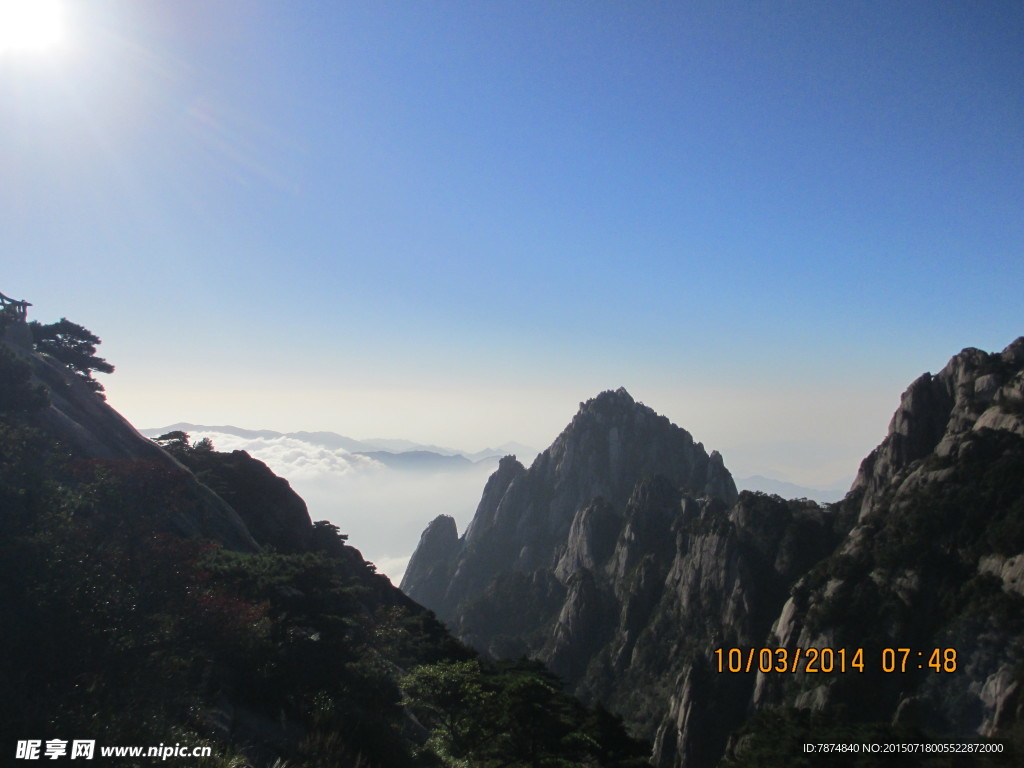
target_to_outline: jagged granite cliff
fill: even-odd
[[[597,498],[621,510],[640,478],[661,473],[672,483],[701,495],[714,495],[731,504],[736,498],[736,488],[718,453],[707,454],[702,444],[694,442],[690,434],[632,398],[624,389],[608,391],[580,405],[580,410],[552,446],[539,455],[528,470],[512,456],[505,457],[488,481],[472,522],[461,539],[457,539],[453,524],[442,516],[429,526],[408,567],[402,587],[415,599],[420,597],[441,616],[454,617],[458,607],[479,597],[491,580],[505,572],[524,573],[553,567],[564,546],[576,514]],[[428,596],[440,591],[436,601]]]
[[[487,483],[476,516],[461,539],[451,518],[439,517],[428,526],[403,581],[403,590],[438,614],[462,639],[497,657],[533,656],[547,662],[582,698],[602,701],[654,744],[654,761],[663,768],[701,768],[718,764],[744,765],[765,742],[790,731],[753,713],[811,712],[822,718],[800,736],[818,741],[828,717],[844,724],[868,723],[946,737],[1011,736],[1023,721],[1024,596],[1024,339],[1018,339],[999,355],[966,349],[936,375],[925,374],[910,386],[882,444],[865,459],[850,494],[832,506],[749,493],[737,495],[717,453],[709,456],[684,433],[618,391],[588,401],[556,442],[527,470],[509,456]],[[865,671],[839,674],[718,673],[712,661],[715,648],[864,648]],[[916,656],[905,674],[881,671],[882,648],[911,647]],[[926,666],[931,648],[957,648],[957,673],[937,673]],[[780,765],[798,753],[789,742],[780,751]]]
[[[962,738],[1011,735],[1024,724],[1024,372],[1024,338],[1019,338],[998,355],[968,348],[954,357],[937,375],[923,374],[906,390],[884,441],[864,460],[850,494],[840,506],[858,520],[838,549],[801,579],[775,622],[768,642],[785,647],[863,647],[872,670],[852,675],[759,675],[752,704],[763,709],[787,705],[827,713],[842,710],[855,719],[880,719]],[[910,648],[906,674],[880,673],[882,648]],[[938,672],[928,666],[934,648],[955,650],[955,672]]]
[[[693,581],[689,570],[717,564],[720,555],[706,552],[700,562],[676,562],[679,553],[743,546],[734,541],[707,543],[704,528],[724,517],[737,498],[736,487],[718,452],[708,453],[691,435],[620,390],[608,391],[584,403],[563,434],[526,469],[513,457],[505,457],[486,485],[474,519],[460,539],[452,518],[441,515],[428,526],[410,563],[401,587],[412,597],[437,613],[459,637],[491,655],[509,658],[527,655],[542,659],[585,699],[603,701],[625,715],[643,736],[653,737],[660,713],[668,706],[669,684],[679,672],[690,642],[674,628],[691,603],[715,599],[719,589]],[[731,592],[736,579],[757,579],[760,575],[741,571],[722,575],[721,591]],[[823,525],[816,510],[794,523],[794,527]],[[671,649],[660,644],[666,625],[676,642]],[[728,612],[728,599],[719,606]]]

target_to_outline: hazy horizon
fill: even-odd
[[[171,404],[192,399],[199,407],[192,410],[186,422],[271,430],[283,433],[329,431],[357,440],[402,439],[425,445],[443,446],[467,454],[513,442],[528,445],[538,451],[546,449],[568,424],[582,402],[614,386],[602,387],[577,396],[558,390],[550,394],[528,388],[521,391],[463,390],[453,387],[450,392],[362,392],[347,404],[341,392],[333,407],[321,415],[313,412],[320,401],[295,393],[296,402],[282,409],[295,420],[248,418],[254,411],[250,403],[233,400],[236,390],[223,389],[201,401],[179,391],[165,391],[167,381],[137,391],[140,403],[130,397],[110,398],[111,403],[140,428],[150,429],[184,421],[170,413]],[[882,440],[901,394],[923,370],[875,398],[854,382],[830,382],[829,393],[836,400],[820,398],[821,393],[791,385],[785,390],[743,391],[730,382],[706,389],[684,387],[655,393],[655,398],[641,396],[627,386],[633,396],[688,431],[709,450],[718,450],[735,476],[760,475],[813,488],[832,489],[856,472],[861,460]],[[120,371],[104,379],[114,391]],[[937,372],[945,363],[945,359],[930,369]],[[864,378],[878,379],[870,370]]]
[[[139,432],[154,438],[158,433],[175,430],[185,430],[193,440],[219,435],[227,438],[232,444],[236,441],[251,441],[256,444],[279,441],[286,442],[293,441],[297,435],[323,433],[365,444],[357,449],[345,449],[348,454],[360,454],[371,451],[381,451],[397,453],[414,450],[436,452],[445,455],[460,455],[478,463],[485,460],[473,457],[489,451],[495,456],[511,453],[528,467],[537,454],[548,448],[548,443],[542,447],[530,446],[511,440],[493,441],[482,446],[474,447],[447,444],[442,445],[435,441],[423,443],[398,435],[357,436],[348,431],[317,429],[284,431],[261,426],[229,424],[213,425],[179,420],[159,426],[137,426]],[[727,467],[734,477],[754,478],[758,477],[795,485],[801,485],[784,472],[769,477],[743,466],[735,469],[726,462]],[[850,486],[856,471],[850,471],[827,482],[820,482],[814,487],[823,490],[833,490]],[[255,433],[274,433],[271,435],[236,435],[223,429]],[[511,447],[511,451],[501,451],[502,447]],[[708,451],[719,449],[705,445]],[[700,443],[698,435],[693,435],[694,439]],[[568,419],[562,428],[568,427]],[[408,445],[387,445],[404,443]]]

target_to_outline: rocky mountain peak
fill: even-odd
[[[486,484],[475,516],[461,539],[455,540],[454,523],[438,518],[427,527],[401,586],[408,595],[434,611],[466,642],[499,658],[531,655],[546,661],[573,686],[586,676],[589,665],[613,653],[620,666],[627,665],[642,622],[659,598],[685,520],[699,516],[702,509],[721,510],[737,501],[737,490],[720,454],[708,451],[686,431],[621,389],[605,391],[584,403],[555,441],[526,469],[512,457],[504,458]],[[623,610],[627,627],[617,630]]]
[[[571,439],[576,435],[595,429],[607,429],[612,426],[620,426],[632,423],[639,425],[653,424],[658,421],[668,424],[668,419],[659,415],[652,409],[634,400],[625,388],[614,390],[607,390],[590,399],[579,404],[579,409],[560,437]]]
[[[1002,359],[1008,364],[1017,366],[1024,365],[1024,336],[1019,337],[1004,349],[1001,355]]]
[[[475,515],[460,542],[458,551],[448,550],[456,559],[443,568],[433,560],[428,568],[424,562],[436,554],[433,547],[418,550],[402,583],[411,595],[444,616],[446,603],[453,608],[460,594],[475,594],[484,589],[488,579],[506,570],[529,571],[539,568],[553,569],[567,547],[570,529],[577,514],[599,499],[614,510],[624,510],[639,481],[658,475],[670,486],[701,496],[714,496],[731,505],[737,499],[736,487],[719,453],[709,454],[690,434],[621,389],[606,391],[583,403],[563,432],[527,469],[513,456],[505,456],[486,484]],[[451,577],[453,582],[428,586],[420,577],[428,571],[437,579]],[[446,596],[438,603],[426,596],[440,593]]]
[[[523,468],[515,455],[506,455],[499,460],[497,471],[500,473],[506,473],[515,471]]]
[[[554,486],[576,485],[577,506],[601,495],[614,505],[625,505],[637,479],[654,474],[663,474],[669,481],[698,495],[720,496],[728,505],[736,501],[737,494],[733,480],[720,457],[709,456],[701,443],[695,442],[690,434],[644,404],[636,401],[624,388],[606,391],[580,404],[577,414],[549,448],[538,456],[530,471],[542,475]],[[558,520],[561,529],[566,528],[576,510],[576,505]]]
[[[580,413],[610,411],[617,409],[628,409],[638,404],[623,386],[615,390],[605,390],[589,400],[580,403]]]

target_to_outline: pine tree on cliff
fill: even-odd
[[[51,356],[62,362],[78,374],[92,390],[103,396],[104,385],[92,378],[92,372],[112,373],[115,367],[96,354],[96,346],[101,343],[101,339],[87,329],[62,317],[58,323],[43,324],[33,321],[29,324],[32,334],[35,349]]]

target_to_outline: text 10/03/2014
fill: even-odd
[[[744,648],[716,648],[713,653],[714,668],[720,673],[832,673],[863,672],[870,667],[886,673],[904,673],[919,670],[928,670],[938,673],[954,673],[957,669],[957,650],[953,648],[934,648],[923,650],[908,648],[884,648],[876,653],[865,653],[864,648],[757,648]]]

